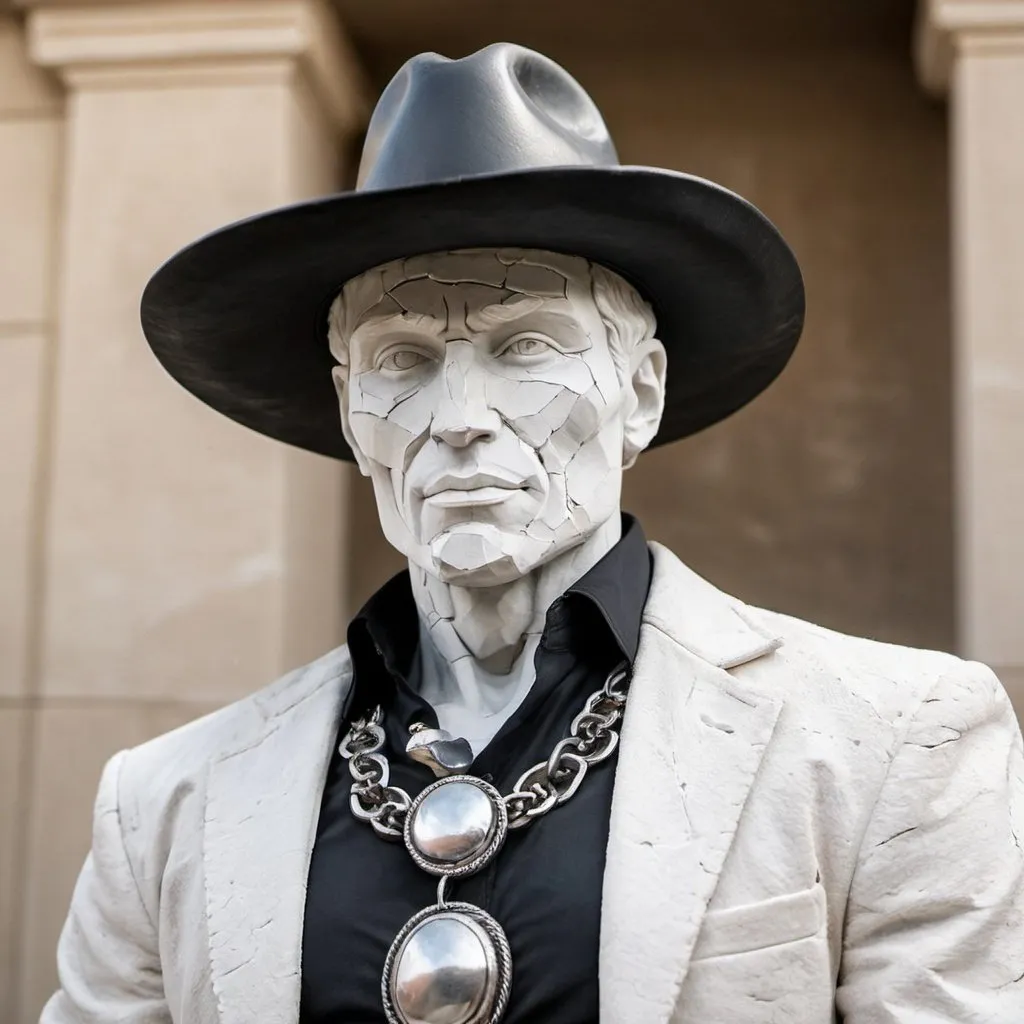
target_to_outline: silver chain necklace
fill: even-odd
[[[479,906],[445,899],[448,881],[474,874],[490,863],[502,848],[509,830],[524,828],[576,794],[589,768],[613,755],[620,737],[615,729],[624,714],[629,676],[621,664],[589,698],[572,722],[568,736],[557,743],[547,761],[540,761],[521,775],[511,793],[505,796],[484,780],[465,774],[451,775],[429,785],[413,800],[402,788],[389,785],[390,765],[382,750],[385,740],[382,707],[354,722],[338,748],[352,775],[350,806],[355,817],[368,822],[382,838],[403,841],[415,864],[439,879],[436,904],[417,912],[396,935],[386,958],[381,987],[384,1010],[390,1024],[499,1024],[511,993],[512,963],[508,941],[499,923]]]

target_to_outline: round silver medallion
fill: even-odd
[[[494,857],[504,843],[508,826],[507,810],[501,795],[493,786],[472,776],[452,776],[440,780],[424,789],[412,804],[406,818],[404,829],[405,844],[417,865],[431,874],[455,878],[479,871]]]
[[[496,1024],[504,1013],[511,987],[511,958],[507,940],[499,924],[480,908],[464,903],[451,903],[427,908],[413,917],[396,937],[389,952],[382,981],[382,994],[386,1016],[390,1024]]]

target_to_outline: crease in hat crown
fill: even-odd
[[[554,61],[528,48],[510,43],[495,43],[458,60],[431,53],[420,54],[407,61],[394,76],[379,99],[368,126],[356,186],[358,191],[391,189],[512,171],[571,166],[616,167],[619,163],[615,147],[596,104],[578,82]]]

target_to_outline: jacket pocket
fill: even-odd
[[[826,924],[826,902],[824,888],[819,882],[810,889],[754,903],[707,912],[692,957],[694,961],[755,951],[798,941],[816,935]]]

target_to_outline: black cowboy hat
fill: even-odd
[[[678,439],[721,420],[754,398],[782,371],[799,337],[804,316],[804,287],[795,258],[773,225],[751,204],[720,186],[694,176],[661,169],[621,166],[601,115],[588,95],[559,65],[539,54],[512,44],[495,44],[459,61],[425,53],[408,61],[385,89],[370,121],[356,190],[266,213],[221,229],[183,249],[154,274],[142,298],[142,328],[158,359],[176,380],[214,409],[266,435],[328,456],[353,459],[341,431],[326,334],[328,307],[345,281],[375,266],[401,257],[466,248],[514,247],[550,250],[585,257],[622,275],[652,304],[668,355],[666,410],[654,445]]]

